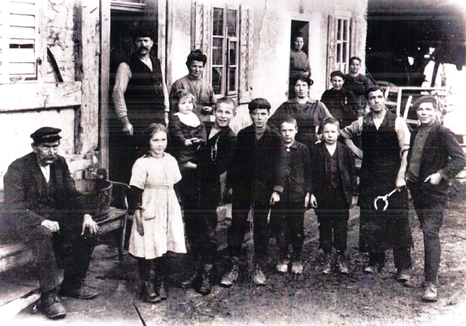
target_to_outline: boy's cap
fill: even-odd
[[[30,136],[34,141],[34,143],[39,144],[49,142],[53,142],[57,141],[62,138],[59,134],[61,131],[61,129],[50,127],[43,127],[41,128],[40,128],[30,135]]]
[[[248,106],[250,112],[251,112],[256,109],[265,109],[270,110],[271,106],[269,102],[266,99],[262,98],[256,98],[251,101]]]
[[[335,76],[341,77],[344,81],[345,79],[345,74],[344,76],[343,72],[339,71],[333,71],[330,76],[332,79]]]
[[[413,105],[413,107],[416,111],[420,105],[420,104],[428,102],[433,104],[434,109],[437,109],[437,99],[433,96],[429,95],[427,96],[423,96],[418,99]]]

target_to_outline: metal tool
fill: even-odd
[[[376,210],[378,210],[377,201],[379,200],[383,200],[385,204],[383,210],[384,211],[386,210],[389,204],[388,201],[388,197],[389,197],[398,190],[396,188],[389,193],[383,196],[379,196],[374,199],[374,206]]]

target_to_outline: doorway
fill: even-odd
[[[294,86],[295,83],[298,78],[303,75],[310,77],[311,73],[308,56],[309,48],[309,22],[303,21],[292,20],[291,23],[290,48],[290,56],[289,79],[289,87],[288,96],[290,99],[295,97]],[[303,41],[303,47],[298,51],[295,45],[295,40],[297,36],[302,37]]]

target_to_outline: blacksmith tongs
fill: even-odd
[[[389,197],[398,190],[397,189],[396,187],[394,190],[387,194],[383,196],[379,196],[374,199],[374,206],[376,210],[378,210],[377,201],[379,200],[383,200],[385,204],[383,210],[384,211],[386,210],[389,204],[388,201],[388,197]]]

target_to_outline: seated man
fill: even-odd
[[[9,167],[4,177],[4,193],[6,209],[3,215],[1,230],[3,235],[7,235],[10,240],[22,242],[32,249],[34,256],[34,263],[39,281],[41,294],[40,308],[47,317],[53,319],[63,317],[67,314],[56,293],[56,289],[59,284],[58,262],[64,267],[64,279],[60,287],[60,295],[68,296],[81,299],[90,299],[95,297],[98,293],[84,285],[84,281],[90,261],[91,254],[95,245],[95,237],[98,231],[98,225],[89,214],[84,214],[83,207],[79,199],[80,194],[76,189],[65,159],[56,153],[60,144],[59,128],[43,127],[31,134],[33,152],[14,161]]]

